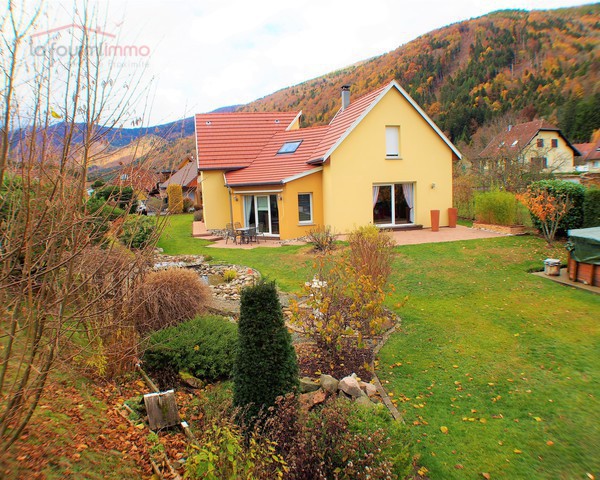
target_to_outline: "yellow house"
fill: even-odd
[[[574,172],[576,168],[574,158],[580,155],[579,151],[562,135],[560,129],[543,120],[535,120],[530,122],[509,126],[506,130],[495,136],[483,151],[479,154],[479,158],[489,161],[503,161],[513,159],[534,170],[543,171],[550,173],[567,173]]]
[[[287,239],[301,237],[318,225],[330,225],[336,233],[345,233],[356,227],[370,223],[391,229],[431,227],[430,210],[440,210],[440,226],[448,225],[448,208],[452,208],[452,163],[461,157],[458,150],[408,94],[395,81],[351,102],[349,87],[342,87],[342,106],[328,126],[298,128],[301,112],[196,114],[197,155],[203,199],[205,224],[208,230],[224,229],[227,223],[239,222],[243,226],[258,227],[264,235]]]

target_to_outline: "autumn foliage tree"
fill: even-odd
[[[571,207],[572,203],[569,197],[561,197],[547,190],[537,190],[529,188],[525,193],[517,195],[517,199],[526,206],[532,215],[539,220],[543,236],[550,246],[554,240],[560,223]]]

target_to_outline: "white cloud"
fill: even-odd
[[[152,52],[146,77],[155,77],[157,82],[151,124],[177,119],[194,111],[203,112],[227,105],[247,102],[275,91],[393,49],[427,32],[445,25],[505,8],[551,8],[580,4],[582,0],[497,0],[490,2],[475,0],[422,0],[410,3],[397,0],[371,0],[359,3],[348,0],[298,0],[292,3],[279,0],[203,0],[199,1],[129,0],[108,3],[98,0],[100,6],[108,11],[107,28],[118,31],[123,42],[147,45]],[[70,8],[56,14],[68,19]]]

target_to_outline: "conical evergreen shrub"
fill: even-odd
[[[298,369],[296,356],[289,333],[286,328],[282,309],[278,298],[275,282],[262,282],[242,290],[240,316],[238,328],[238,349],[234,369],[234,405],[242,408],[248,421],[257,415],[261,408],[274,405],[276,397],[296,390],[298,386]]]

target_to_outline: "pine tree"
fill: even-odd
[[[257,415],[261,408],[273,405],[277,397],[296,390],[298,386],[298,370],[296,357],[289,333],[286,328],[282,310],[277,293],[275,282],[260,282],[259,284],[243,289],[241,296],[241,305],[238,329],[238,350],[234,368],[234,405],[244,409],[246,419],[251,419]]]

